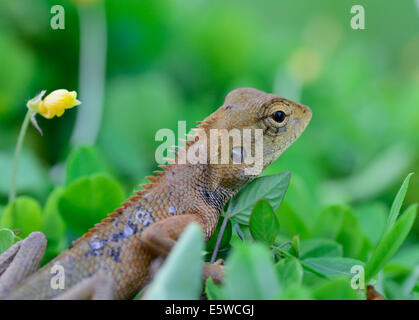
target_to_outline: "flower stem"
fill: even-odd
[[[16,193],[16,188],[17,172],[19,159],[24,139],[33,111],[29,110],[28,110],[23,121],[19,134],[14,155],[13,165],[12,172],[10,188],[8,203],[10,203],[15,199]]]

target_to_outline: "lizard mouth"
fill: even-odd
[[[310,108],[311,107],[305,106],[307,105],[298,104],[297,105],[300,109],[304,116],[305,116],[310,120],[312,116],[312,112]]]
[[[297,105],[300,110],[300,115],[293,120],[297,122],[293,122],[298,126],[301,127],[302,131],[308,125],[311,120],[312,116],[312,112],[310,108],[308,106],[300,104],[297,104]]]

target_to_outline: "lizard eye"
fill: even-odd
[[[272,118],[275,122],[280,123],[284,122],[285,118],[286,118],[286,114],[282,111],[277,111],[271,115]]]

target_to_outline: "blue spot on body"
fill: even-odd
[[[151,221],[150,223],[150,219],[146,219],[143,223],[143,226],[146,227],[149,225],[150,225]]]
[[[112,248],[111,249],[109,252],[109,256],[117,263],[120,263],[121,262],[120,257],[121,248],[120,247],[116,249]]]
[[[96,240],[88,242],[87,243],[90,248],[90,250],[84,253],[84,257],[86,258],[90,255],[92,256],[103,255],[104,248],[105,246],[108,242],[108,240],[102,239],[98,239],[100,240]],[[95,237],[92,239],[97,239],[97,237]]]
[[[125,226],[123,232],[123,237],[126,238],[132,235],[133,233],[133,231],[128,224],[126,225]]]
[[[117,242],[124,237],[123,232],[121,230],[117,231],[116,233],[114,233],[111,235],[112,241]]]

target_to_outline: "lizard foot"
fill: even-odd
[[[224,276],[224,275],[226,268],[225,266],[220,264],[220,263],[217,264],[218,260],[217,262],[213,264],[209,264],[205,263],[204,265],[204,269],[203,276],[205,282],[207,278],[211,277],[214,283],[218,284],[223,282]]]
[[[46,247],[46,239],[43,233],[39,232],[33,232],[24,239],[16,243],[0,255],[0,298],[6,297],[12,289],[22,282],[26,278],[38,269]]]

